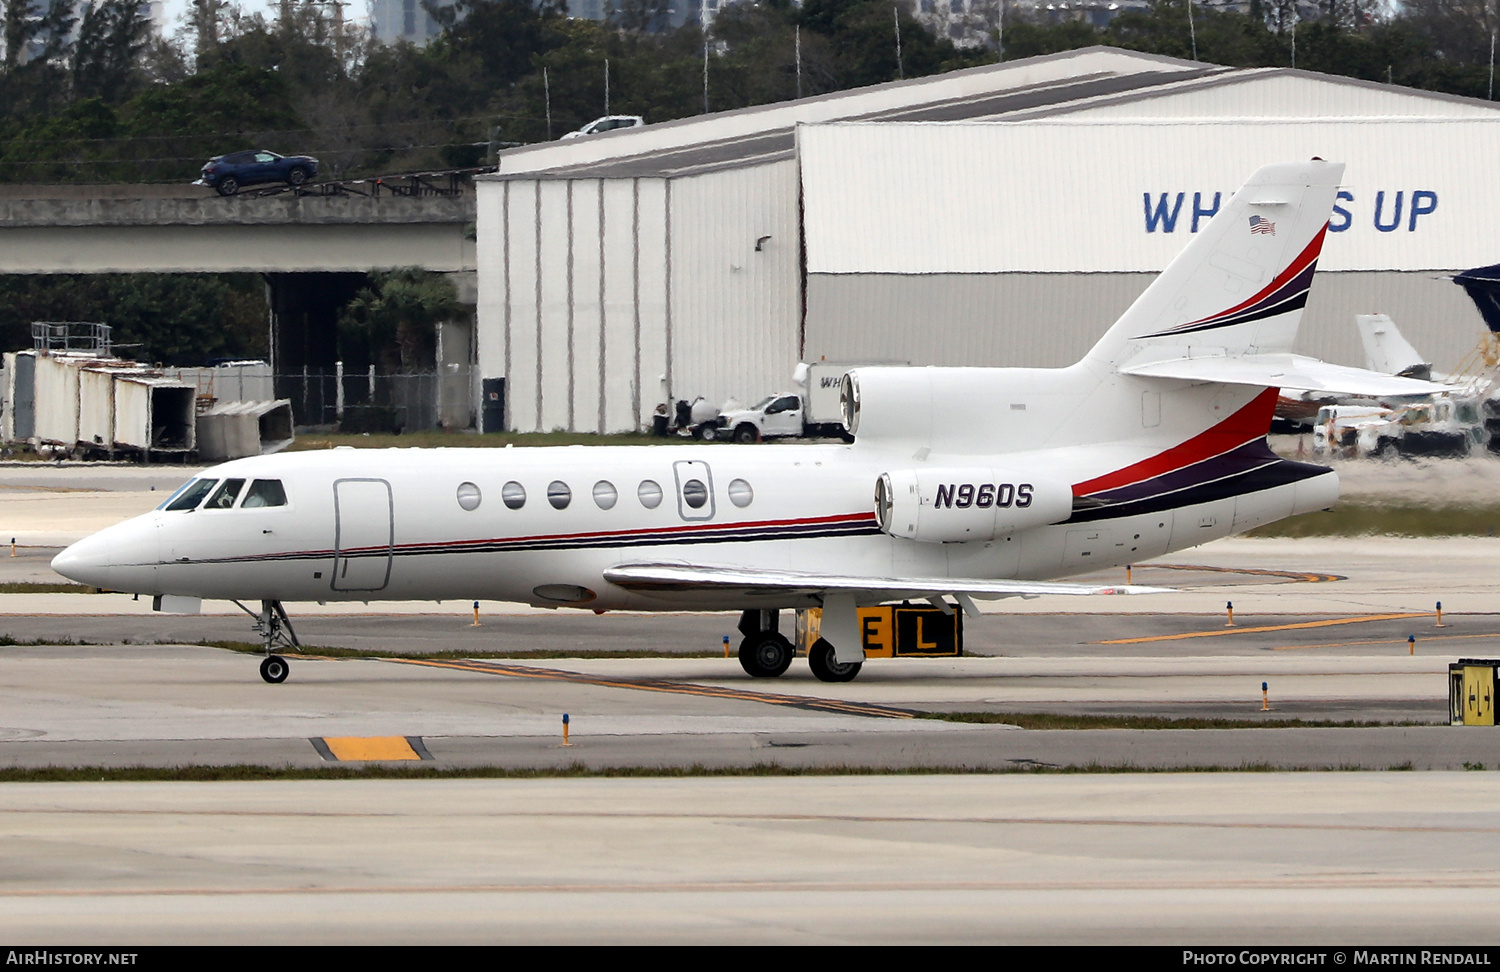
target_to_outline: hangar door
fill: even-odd
[[[393,515],[391,490],[388,482],[378,479],[345,479],[334,482],[336,520],[335,561],[332,589],[346,591],[376,591],[386,587],[390,575],[393,538]]]

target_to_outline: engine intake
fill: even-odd
[[[1072,488],[1063,484],[992,467],[940,468],[890,471],[877,479],[875,498],[877,520],[882,530],[891,536],[925,542],[957,542],[991,540],[1024,529],[1063,521],[1072,513]]]

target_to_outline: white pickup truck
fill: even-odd
[[[738,443],[751,443],[774,438],[807,437],[828,437],[854,441],[842,424],[839,406],[839,391],[843,376],[855,365],[819,363],[798,365],[793,381],[803,389],[768,396],[748,408],[729,410],[721,413],[713,437],[730,439]]]

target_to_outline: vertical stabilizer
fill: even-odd
[[[1344,165],[1314,160],[1270,165],[1258,169],[1224,207],[1132,305],[1088,354],[1087,361],[1115,368],[1126,362],[1200,355],[1236,357],[1247,354],[1282,354],[1291,352]]]
[[[1367,369],[1385,374],[1425,378],[1429,377],[1431,366],[1402,335],[1388,314],[1356,315],[1355,319],[1365,354]]]

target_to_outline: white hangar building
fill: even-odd
[[[1384,311],[1438,368],[1452,367],[1482,336],[1480,316],[1447,274],[1499,261],[1500,183],[1490,171],[1500,154],[1500,113],[1490,103],[1285,69],[1238,70],[1105,48],[1090,49],[509,151],[478,187],[478,351],[487,390],[503,390],[506,429],[612,432],[648,427],[656,405],[677,399],[751,400],[786,388],[798,360],[1059,366],[1075,362],[1256,167],[1267,162],[1317,156],[1349,163],[1300,337],[1301,350],[1339,363],[1363,364],[1353,315]]]

